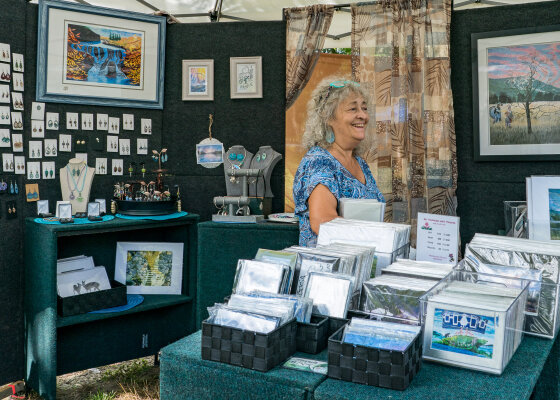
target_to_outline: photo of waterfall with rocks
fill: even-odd
[[[77,83],[81,82],[101,86],[121,86],[132,88],[142,89],[143,84],[142,55],[143,32],[131,32],[105,27],[87,25],[68,24],[67,33],[67,46],[65,80],[67,82]]]

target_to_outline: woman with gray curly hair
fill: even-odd
[[[315,246],[320,224],[338,217],[337,208],[339,198],[354,198],[375,199],[384,202],[384,198],[378,188],[367,164],[360,156],[362,143],[366,136],[366,127],[369,121],[368,106],[369,99],[365,90],[356,82],[348,80],[335,80],[331,78],[324,81],[316,88],[308,105],[308,117],[302,143],[308,151],[302,160],[294,177],[293,194],[296,214],[299,218],[300,226],[300,235],[299,244],[303,246]]]

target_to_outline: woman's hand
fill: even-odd
[[[326,186],[319,184],[314,188],[308,200],[309,213],[310,227],[315,234],[319,233],[320,224],[330,221],[338,217],[337,208],[337,201],[335,197]]]

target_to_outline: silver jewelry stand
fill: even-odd
[[[214,205],[222,210],[217,214],[212,214],[212,221],[217,222],[228,222],[251,223],[256,223],[265,219],[263,215],[250,215],[249,210],[249,206],[250,200],[248,196],[248,178],[251,177],[257,178],[262,175],[262,170],[258,169],[235,169],[226,171],[227,176],[235,178],[240,178],[241,182],[242,192],[242,196],[218,196],[213,198]],[[236,215],[240,209],[242,211],[242,215]],[[227,211],[225,208],[227,205]]]

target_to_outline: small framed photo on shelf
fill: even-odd
[[[210,101],[214,100],[214,62],[211,58],[204,60],[183,60],[182,69],[182,101]]]
[[[117,242],[115,269],[115,280],[126,285],[128,294],[181,294],[183,261],[183,243],[131,242]]]
[[[262,56],[257,56],[255,57],[230,57],[230,96],[232,99],[255,98],[263,98],[262,79]]]

